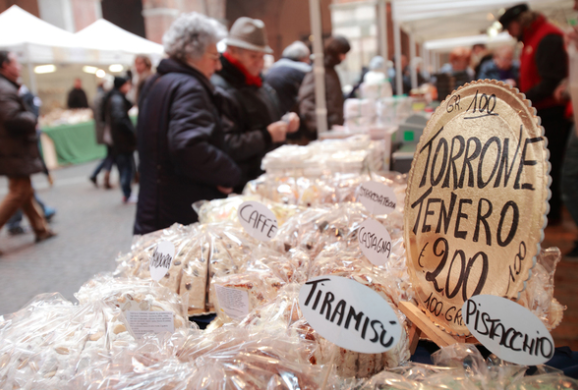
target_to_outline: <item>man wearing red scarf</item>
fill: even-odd
[[[232,122],[225,130],[226,151],[242,170],[242,182],[233,190],[240,193],[248,181],[256,178],[262,174],[261,161],[265,154],[285,142],[287,132],[296,132],[299,127],[299,117],[294,112],[284,117],[285,113],[280,111],[278,98],[274,89],[263,81],[261,74],[264,64],[264,55],[274,52],[267,44],[267,38],[263,21],[242,16],[233,25],[226,41],[228,50],[221,57],[222,69],[212,76],[211,80],[214,85],[223,89],[228,105],[227,115]]]
[[[565,149],[571,123],[565,118],[565,103],[554,98],[554,92],[560,83],[568,74],[568,59],[564,44],[562,31],[547,21],[543,15],[530,10],[526,4],[519,4],[507,10],[500,18],[500,22],[510,35],[524,43],[524,47],[520,59],[519,88],[531,102],[541,120],[541,125],[544,127],[550,153],[551,173],[552,181],[551,188],[550,211],[548,215],[549,225],[555,225],[561,223],[561,210],[562,206],[561,189],[561,172]]]

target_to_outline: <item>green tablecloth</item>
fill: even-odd
[[[51,138],[54,143],[55,148],[59,165],[78,164],[104,158],[106,154],[106,147],[103,145],[97,145],[96,140],[94,126],[94,121],[92,121],[82,123],[42,128],[42,131]]]

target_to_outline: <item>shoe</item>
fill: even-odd
[[[98,186],[97,177],[89,177],[89,180],[93,183],[96,188],[98,188]]]
[[[25,234],[26,232],[24,228],[20,226],[13,226],[15,227],[8,228],[8,233],[13,236]]]
[[[138,202],[138,198],[134,193],[132,194],[131,194],[129,198],[126,198],[126,196],[123,196],[123,203],[126,204],[135,204]]]
[[[110,171],[106,171],[104,175],[104,188],[108,190],[113,188],[110,183]]]
[[[44,214],[44,216],[47,222],[51,222],[56,213],[56,209],[51,207],[45,207]]]
[[[36,235],[35,242],[38,243],[44,241],[53,237],[57,236],[57,233],[51,230],[47,230],[46,232],[42,233],[43,234]]]

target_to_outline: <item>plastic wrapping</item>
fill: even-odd
[[[556,267],[561,258],[561,254],[559,248],[543,249],[537,258],[536,266],[532,270],[531,276],[527,283],[525,290],[521,292],[518,303],[532,311],[546,326],[550,331],[558,326],[562,320],[565,307],[560,304],[554,297],[554,276],[556,271]]]

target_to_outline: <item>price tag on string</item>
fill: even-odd
[[[373,290],[351,279],[335,276],[325,276],[312,278],[302,286],[299,293],[299,304],[302,311],[309,324],[323,337],[342,348],[361,353],[368,353],[373,354],[385,352],[397,345],[402,333],[402,328],[396,315],[389,303]]]
[[[395,194],[393,188],[381,183],[372,181],[368,181],[359,185],[356,193],[358,201],[362,203],[367,210],[369,212],[374,215],[383,215],[391,213],[395,210],[397,203],[397,199]]]
[[[152,280],[159,282],[163,278],[170,269],[172,265],[175,253],[174,245],[170,242],[166,241],[160,241],[151,257],[150,262],[149,268]]]
[[[391,238],[388,231],[382,224],[375,220],[370,218],[365,221],[359,226],[357,235],[360,248],[363,253],[372,264],[379,266],[385,264],[391,255]]]
[[[246,232],[253,237],[259,240],[267,242],[274,238],[277,233],[278,227],[278,223],[274,214],[263,204],[255,201],[247,201],[242,203],[238,209],[238,217],[241,224]]]
[[[464,322],[473,336],[489,350],[503,360],[517,364],[530,366],[544,364],[553,357],[555,350],[555,345],[552,337],[543,322],[530,311],[519,304],[504,298],[491,295],[477,295],[467,300],[462,307],[462,314]]]

